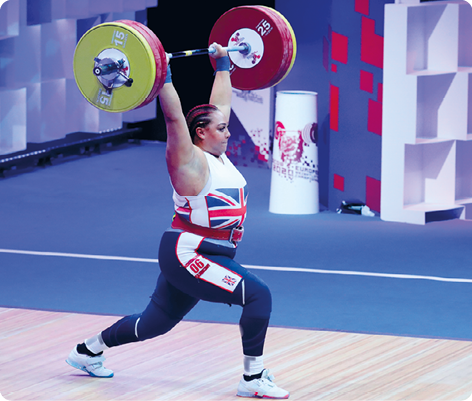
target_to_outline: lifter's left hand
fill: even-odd
[[[225,56],[227,56],[227,51],[219,44],[215,42],[209,46],[212,48],[216,49],[216,52],[214,53],[210,53],[210,56],[216,59],[221,58]]]

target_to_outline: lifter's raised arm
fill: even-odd
[[[190,134],[186,119],[184,116],[180,100],[170,78],[170,68],[168,68],[168,76],[164,85],[159,94],[160,102],[166,124],[167,134],[166,159],[168,169],[172,184],[177,193],[182,196],[193,196],[199,194],[204,187],[209,177],[208,165],[204,151],[218,156],[225,151],[229,134],[227,129],[231,108],[231,99],[232,91],[229,72],[229,60],[226,49],[215,43],[216,52],[210,56],[217,58],[217,69],[215,76],[209,103],[218,108],[218,113],[224,117],[221,123],[215,122],[207,117],[200,121],[196,120],[198,124],[191,129],[195,137],[193,141]]]
[[[178,94],[172,83],[170,75],[170,68],[168,68],[168,74],[166,82],[159,93],[160,105],[165,119],[167,135],[166,154],[166,160],[169,173],[172,184],[179,194],[184,195],[195,195],[199,193],[207,177],[207,167],[204,160],[204,156],[196,148],[192,142]]]
[[[216,59],[220,59],[219,63],[228,63],[227,68],[221,68],[216,71],[210,98],[210,104],[217,106],[224,114],[227,120],[229,120],[231,110],[232,90],[229,68],[229,58],[227,57],[227,52],[220,44],[213,43],[211,46],[215,48],[216,52],[209,55]]]
[[[166,157],[168,158],[172,165],[178,165],[190,161],[193,151],[193,145],[189,133],[179,97],[172,83],[167,81],[159,93],[160,106],[163,112],[167,133]]]

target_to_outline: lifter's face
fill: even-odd
[[[211,113],[211,122],[204,128],[199,128],[199,136],[202,140],[202,149],[216,156],[219,156],[226,152],[226,150],[230,133],[228,129],[229,125],[228,122],[222,112],[218,110]]]

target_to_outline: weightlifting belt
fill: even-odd
[[[243,225],[232,229],[220,229],[208,228],[192,224],[184,219],[178,214],[176,213],[172,222],[171,227],[175,229],[180,229],[193,234],[208,238],[220,240],[226,240],[230,242],[240,242],[243,236],[244,230]]]

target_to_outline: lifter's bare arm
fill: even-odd
[[[228,121],[230,116],[231,108],[232,93],[232,89],[229,71],[218,71],[215,76],[212,88],[210,99],[210,103],[218,107],[223,113]],[[215,46],[216,52],[210,55],[214,58],[221,58],[227,56],[227,52],[220,44],[213,43],[212,46]]]
[[[172,184],[177,192],[181,195],[186,196],[190,196],[198,194],[205,184],[208,178],[207,165],[203,152],[192,143],[179,97],[172,83],[165,83],[159,94],[160,103],[164,116],[167,131],[166,160],[169,173]]]
[[[179,97],[172,82],[165,83],[159,94],[160,102],[166,124],[167,134],[166,159],[171,182],[175,190],[182,196],[193,196],[199,194],[204,187],[209,177],[208,164],[202,149],[196,146],[192,142]],[[215,77],[209,102],[220,109],[228,122],[231,109],[231,87],[229,71],[217,71]],[[215,43],[216,52],[210,56],[217,59],[228,55],[223,47]]]

